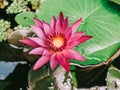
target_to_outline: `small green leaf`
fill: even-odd
[[[21,25],[24,26],[29,26],[34,24],[33,17],[34,19],[35,15],[33,12],[25,12],[18,14],[15,18],[16,22]]]
[[[108,71],[107,76],[107,80],[106,78],[107,82],[107,89],[110,90],[119,90],[120,88],[120,70],[112,66],[111,66]]]

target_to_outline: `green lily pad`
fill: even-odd
[[[64,16],[68,16],[70,21],[69,24],[73,23],[73,22],[82,17],[83,18],[83,22],[82,22],[80,27],[79,27],[78,31],[85,31],[86,33],[86,35],[90,35],[94,37],[93,38],[75,48],[77,50],[83,55],[86,57],[87,61],[85,62],[80,62],[79,60],[79,64],[85,65],[89,65],[98,64],[102,62],[107,61],[117,50],[120,46],[120,18],[118,14],[117,10],[114,9],[113,6],[110,6],[110,1],[106,0],[46,0],[45,2],[41,3],[41,7],[40,9],[36,11],[36,17],[40,19],[45,21],[50,22],[51,18],[53,15],[57,17],[59,13],[59,12],[63,12]],[[78,61],[77,62],[78,64]]]
[[[85,31],[86,33],[86,35],[90,35],[94,37],[93,38],[75,48],[77,50],[86,58],[86,62],[82,62],[78,61],[75,63],[81,64],[86,66],[87,65],[99,64],[99,63],[107,61],[117,50],[119,47],[120,49],[120,34],[119,36],[120,30],[120,21],[119,12],[112,7],[117,7],[112,4],[113,5],[109,5],[112,3],[108,0],[74,0],[76,1],[70,0],[47,0],[43,2],[41,2],[41,6],[35,13],[35,14],[31,12],[25,12],[17,15],[16,18],[15,18],[18,23],[24,26],[28,26],[32,24],[34,24],[33,19],[33,17],[37,17],[38,19],[43,20],[47,22],[50,22],[51,18],[53,15],[57,17],[59,13],[59,12],[63,12],[64,16],[68,16],[69,18],[69,24],[71,24],[78,19],[82,17],[83,18],[83,22],[82,22],[80,27],[79,27],[78,31]]]

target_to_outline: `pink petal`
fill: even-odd
[[[45,49],[44,50],[42,55],[48,56],[52,55],[52,51],[51,53],[47,48]]]
[[[74,34],[73,34],[70,39],[69,42],[72,42],[76,40],[76,41],[82,37],[80,36],[82,36],[86,33],[84,32],[78,32]]]
[[[66,45],[66,49],[71,49],[79,45],[79,42],[77,41],[73,41],[75,42],[68,42],[67,47]]]
[[[58,61],[58,62],[68,73],[70,71],[69,60],[65,58],[62,54],[57,54],[56,57]]]
[[[68,60],[64,58],[65,60],[65,62],[63,63],[59,62],[62,67],[68,72],[70,72],[70,69],[69,60]]]
[[[35,42],[32,40],[28,38],[20,40],[19,41],[25,44],[34,48],[39,47],[39,45]]]
[[[60,11],[58,18],[58,20],[63,21],[64,19],[63,13],[61,12]]]
[[[36,48],[30,51],[29,54],[40,55],[42,54],[44,49],[40,47]]]
[[[56,58],[56,54],[53,54],[50,59],[50,65],[52,70],[54,70],[58,63],[58,62]]]
[[[82,21],[82,18],[79,19],[71,25],[72,29],[72,33],[75,33],[77,30],[79,26]]]
[[[49,24],[45,23],[43,23],[44,31],[46,35],[50,34],[52,30],[52,29]]]
[[[43,28],[42,22],[36,18],[33,18],[33,19],[35,23],[38,27]]]
[[[72,48],[76,46],[74,45],[78,45],[78,40],[86,33],[82,32],[78,32],[74,34],[68,39],[68,44],[67,48]]]
[[[68,27],[68,17],[66,17],[63,23],[63,30],[66,30]]]
[[[42,29],[37,26],[31,26],[34,30],[38,37],[41,37],[39,38],[45,39],[45,35]]]
[[[80,54],[80,53],[74,50],[72,50],[68,49],[70,50],[65,50],[63,51],[63,55],[67,58],[75,59],[76,60],[80,60],[84,62],[85,60],[85,58],[81,55]]]
[[[36,48],[30,51],[29,54],[39,55],[50,56],[51,54],[53,54],[46,49],[41,47],[37,47],[39,48]]]
[[[61,11],[58,17],[58,19],[56,23],[56,31],[60,33],[63,32],[63,24],[64,20],[62,12]]]
[[[72,48],[79,45],[80,44],[90,39],[91,38],[93,37],[91,36],[81,36],[78,40],[70,41],[68,43],[67,48]]]
[[[33,68],[33,70],[36,70],[45,64],[50,60],[50,57],[48,56],[42,56],[42,58],[41,56],[35,64]]]
[[[56,22],[56,18],[53,16],[51,20],[51,21],[50,25],[53,30],[55,30]]]
[[[64,32],[66,33],[64,33],[67,40],[69,40],[71,38],[72,34],[72,28],[70,27]]]
[[[30,38],[30,39],[38,44],[43,47],[47,47],[47,45],[46,45],[44,40],[37,37],[34,37]]]
[[[79,45],[80,44],[92,38],[92,36],[83,36],[77,41],[79,41]]]
[[[69,60],[65,59],[66,58],[62,58],[66,60],[64,60],[64,63],[63,63],[59,61],[60,65],[68,72],[70,72],[70,69]]]

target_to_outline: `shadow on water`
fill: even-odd
[[[31,67],[31,65],[26,62],[5,62],[1,61],[0,64],[0,90],[27,90],[28,84],[27,80],[28,82],[28,72]]]

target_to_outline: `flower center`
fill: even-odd
[[[56,36],[58,37],[53,37],[52,42],[53,45],[57,48],[59,48],[64,45],[64,38],[60,36]]]
[[[58,52],[63,50],[64,49],[65,49],[67,42],[65,36],[61,34],[55,34],[51,36],[48,38],[48,44],[51,50],[55,52]]]

